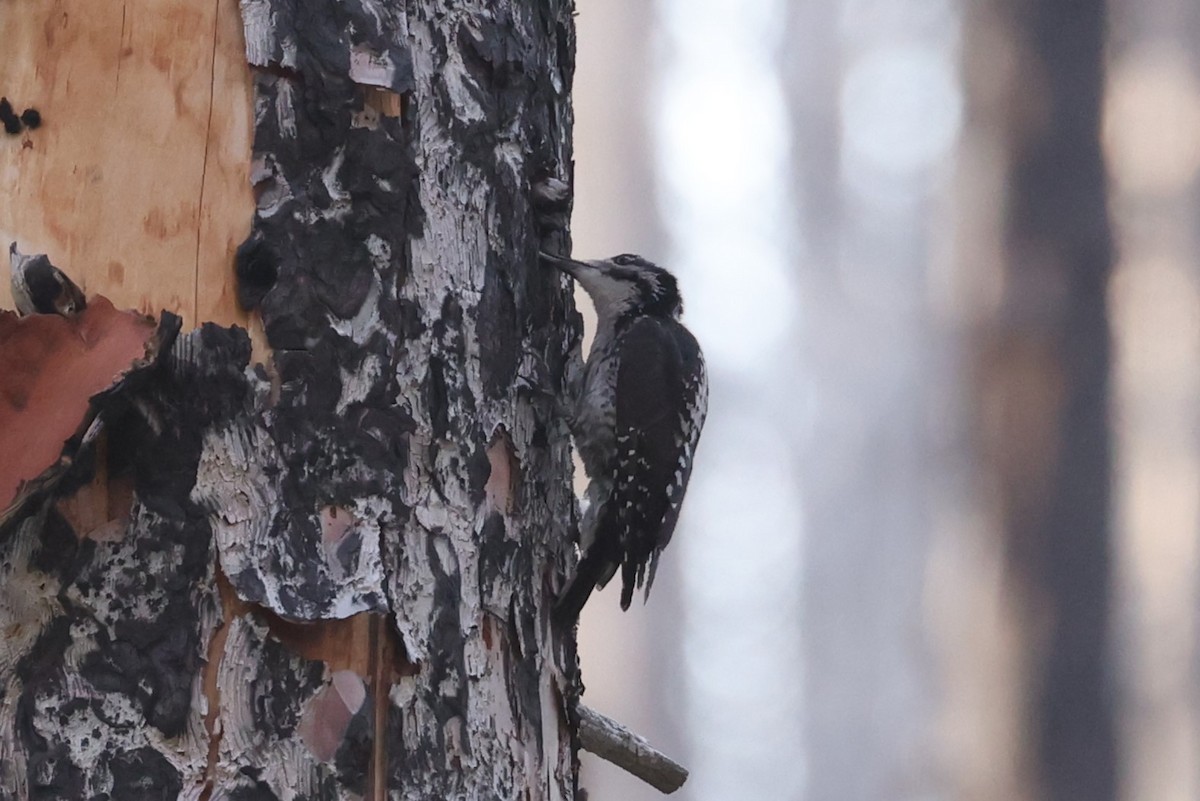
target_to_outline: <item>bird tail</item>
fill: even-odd
[[[564,629],[574,625],[578,620],[581,612],[597,584],[603,585],[612,574],[614,566],[593,548],[580,559],[575,575],[556,603],[553,612],[554,619],[558,626]]]

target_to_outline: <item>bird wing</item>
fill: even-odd
[[[671,538],[690,475],[692,458],[706,412],[707,402],[703,360],[696,339],[677,322],[646,318],[635,322],[622,336],[617,385],[614,435],[616,444],[613,488],[604,517],[620,545],[623,583],[622,606],[627,609],[635,586],[642,586],[648,564],[650,569],[647,593],[652,582],[658,555]]]

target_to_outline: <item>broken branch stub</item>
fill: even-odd
[[[681,788],[689,776],[687,769],[650,745],[646,740],[612,719],[581,704],[578,708],[579,722],[579,737],[582,748],[614,764],[667,795]]]

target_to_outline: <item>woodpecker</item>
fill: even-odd
[[[707,379],[702,352],[694,336],[679,321],[683,305],[674,275],[636,255],[626,254],[599,261],[578,261],[542,253],[542,259],[574,277],[592,297],[599,321],[571,414],[570,427],[589,479],[580,539],[583,552],[576,573],[555,605],[555,617],[562,625],[573,625],[594,588],[606,584],[620,566],[622,575],[621,609],[628,609],[635,589],[644,585],[648,597],[660,554],[672,537],[691,473],[693,459],[707,410]]]
[[[83,311],[86,306],[85,297],[81,289],[43,254],[27,255],[19,253],[15,242],[10,245],[10,267],[12,295],[18,313],[23,316],[34,314],[56,314],[69,318]]]

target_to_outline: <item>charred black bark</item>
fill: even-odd
[[[110,417],[109,483],[131,482],[134,502],[115,516],[116,527],[76,533],[50,502],[22,521],[0,547],[0,626],[6,634],[0,647],[0,788],[12,798],[88,798],[113,792],[133,781],[155,793],[203,783],[207,746],[196,688],[207,647],[220,615],[214,578],[215,554],[207,512],[189,498],[200,454],[203,430],[244,411],[247,398],[242,371],[250,350],[245,334],[208,327],[177,342],[174,355],[139,387],[121,396],[126,411]]]

